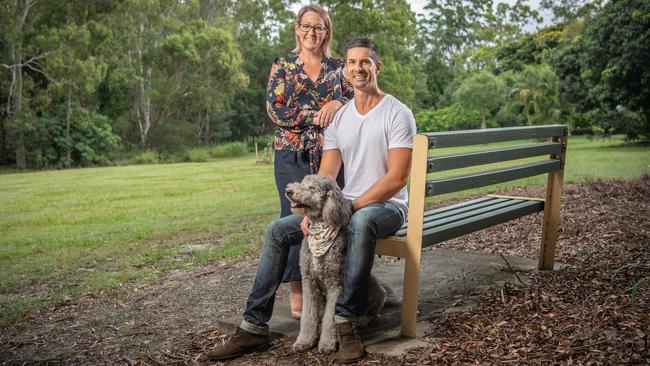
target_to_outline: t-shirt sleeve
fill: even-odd
[[[393,121],[391,131],[390,129],[389,144],[389,148],[413,148],[413,138],[416,132],[416,126],[414,117],[410,109],[406,108],[402,108],[397,112]]]
[[[334,150],[339,149],[336,139],[336,130],[340,122],[341,116],[342,113],[337,113],[334,118],[331,124],[325,128],[324,133],[324,137],[323,150]]]

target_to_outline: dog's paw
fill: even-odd
[[[291,347],[292,351],[295,352],[303,352],[313,347],[314,344],[311,342],[306,342],[297,340]]]
[[[318,351],[322,353],[330,353],[335,351],[336,349],[336,338],[332,338],[328,339],[321,339],[319,342],[318,347]]]

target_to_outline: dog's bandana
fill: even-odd
[[[310,234],[308,237],[309,248],[313,256],[318,257],[324,255],[329,249],[336,239],[339,231],[336,227],[327,225],[323,223],[313,223],[310,227]]]

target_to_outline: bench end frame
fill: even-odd
[[[427,136],[418,134],[414,136],[410,177],[409,202],[409,219],[406,240],[406,252],[404,272],[404,286],[401,319],[401,335],[407,337],[416,337],[416,330],[418,295],[419,295],[420,263],[421,258],[426,184],[428,151],[429,140]]]
[[[565,134],[562,136],[553,137],[551,141],[558,142],[562,142],[563,148],[560,153],[552,155],[552,159],[557,159],[562,162],[561,169],[548,173],[542,230],[541,242],[538,267],[539,270],[553,270],[557,239],[560,220],[560,202],[563,179],[566,154],[566,147],[568,139],[568,132],[565,128]]]

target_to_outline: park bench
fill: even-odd
[[[538,269],[543,270],[553,269],[556,240],[559,222],[560,202],[568,130],[566,125],[539,126],[501,128],[417,134],[414,138],[414,142],[409,185],[409,210],[407,223],[393,236],[377,241],[376,254],[401,258],[405,258],[403,297],[401,320],[401,335],[415,338],[421,252],[422,248],[518,218],[526,215],[544,211]],[[425,198],[533,176],[548,173],[545,199],[489,195],[445,207],[425,211]],[[514,163],[505,168],[492,169],[466,174],[457,174],[429,180],[426,174],[506,161]],[[515,146],[487,149],[480,147],[477,151],[438,155],[438,149],[461,146],[486,144],[505,141],[517,141]],[[511,160],[538,157],[539,161],[522,163]]]

